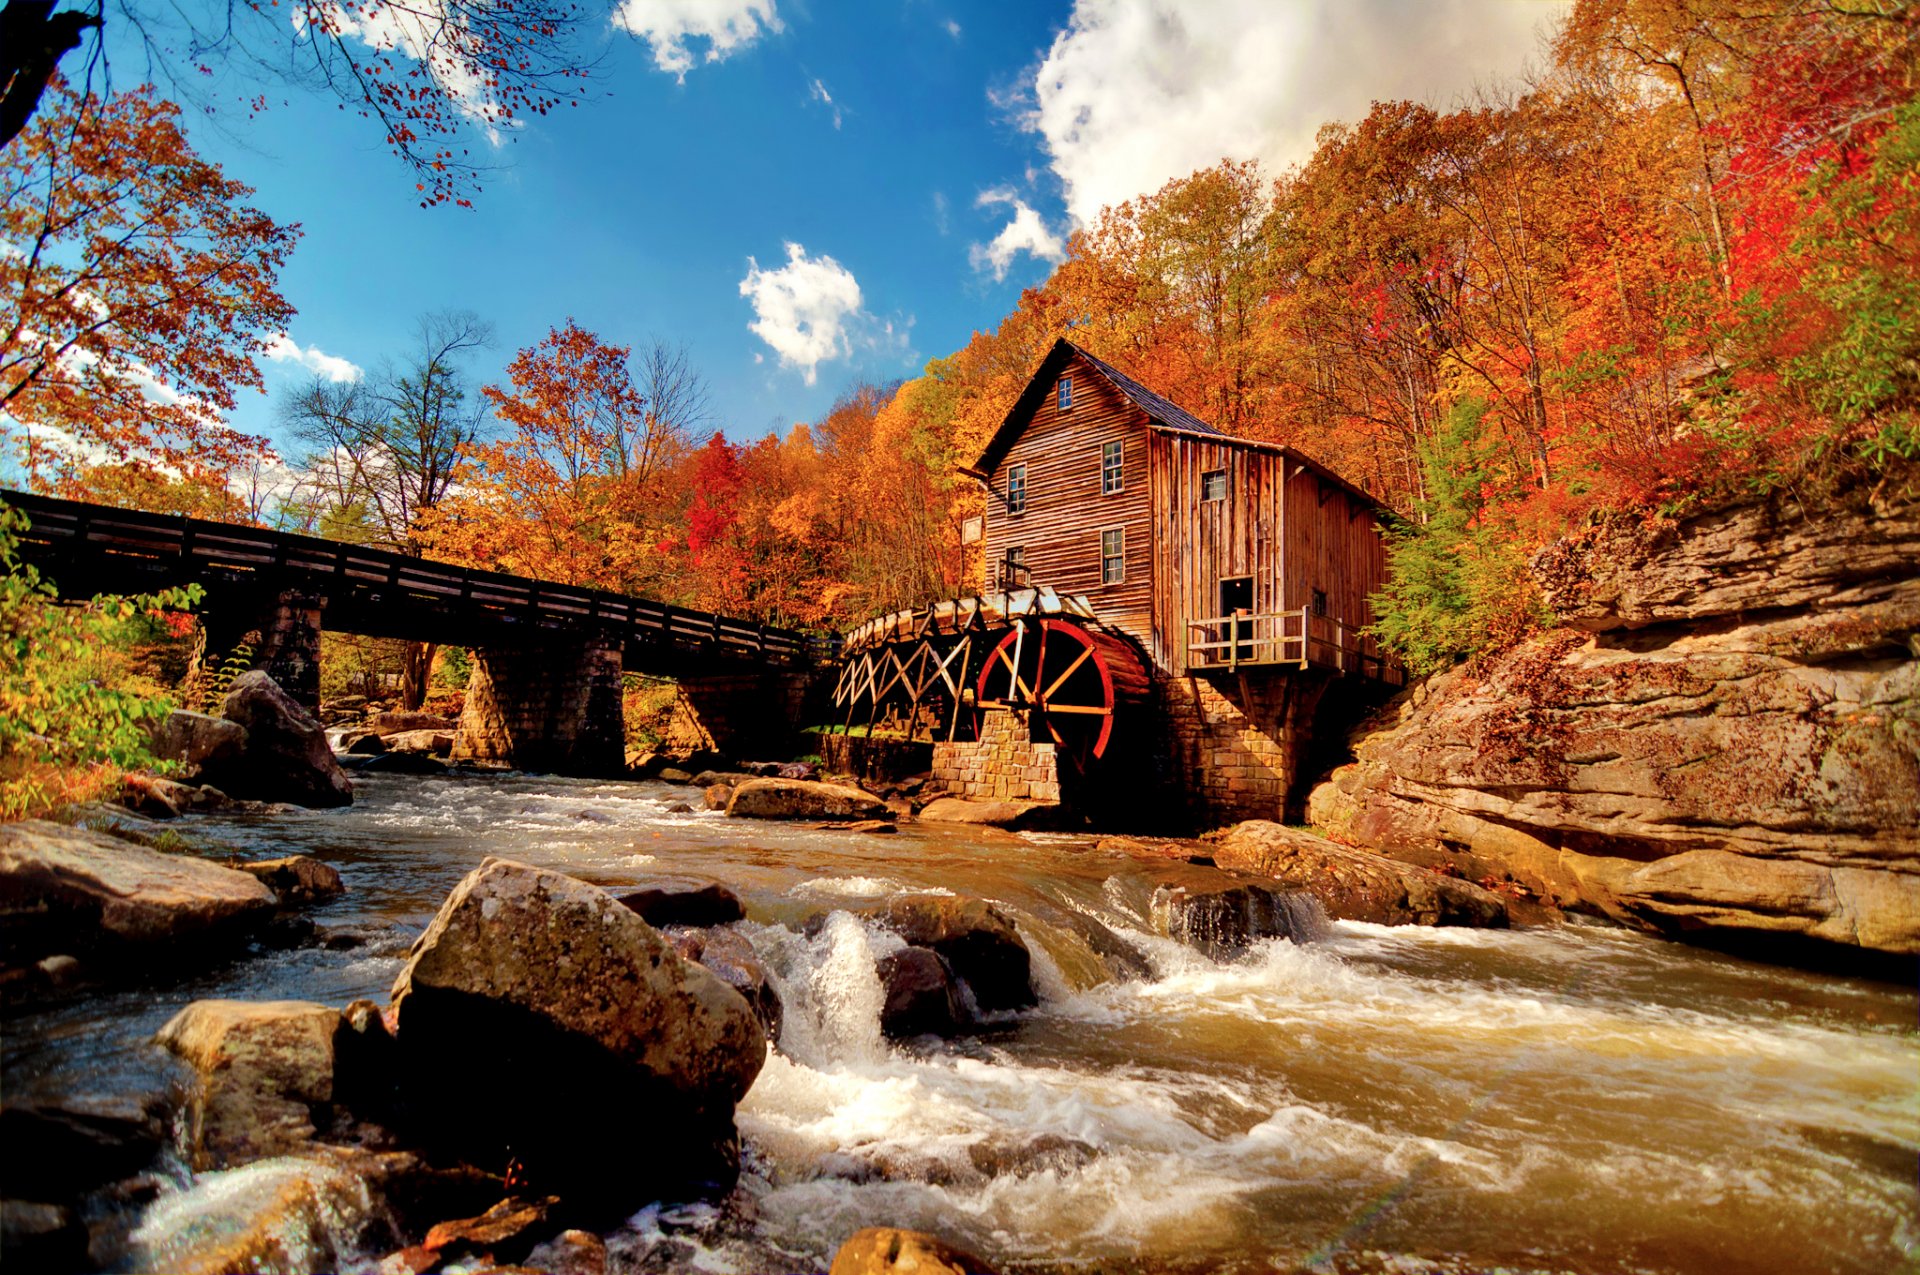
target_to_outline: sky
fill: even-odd
[[[305,232],[280,285],[299,313],[265,365],[268,394],[246,394],[231,424],[277,438],[277,401],[313,374],[353,377],[404,351],[421,313],[472,309],[495,324],[497,345],[473,361],[479,380],[496,380],[513,354],[570,318],[617,344],[683,343],[711,390],[715,424],[737,441],[820,418],[851,385],[906,378],[995,324],[1061,259],[1067,234],[1111,205],[1224,158],[1257,158],[1272,175],[1306,157],[1321,124],[1360,118],[1374,99],[1411,98],[1444,106],[1478,84],[1516,77],[1538,54],[1538,33],[1563,10],[1554,0],[937,0],[624,0],[597,21],[603,50],[586,103],[502,130],[498,144],[475,140],[492,165],[471,208],[419,208],[412,175],[384,149],[375,127],[325,99],[278,88],[257,120],[235,113],[189,124],[194,145],[256,191],[255,204]]]

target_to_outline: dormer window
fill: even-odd
[[[1056,397],[1057,410],[1063,412],[1070,410],[1072,406],[1072,392],[1073,386],[1071,377],[1062,377],[1058,383]]]
[[[1019,514],[1024,511],[1026,500],[1026,464],[1009,466],[1007,477],[1006,501],[1009,514]]]
[[[1102,443],[1101,464],[1101,490],[1103,494],[1111,494],[1123,490],[1123,444],[1119,439]]]

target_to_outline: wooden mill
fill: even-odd
[[[877,619],[850,633],[834,700],[846,724],[887,725],[940,742],[935,758],[965,758],[967,743],[1027,741],[1043,750],[1008,769],[1057,766],[1070,787],[1124,752],[1179,772],[1188,805],[1207,815],[1278,814],[1291,784],[1321,695],[1335,679],[1399,684],[1402,672],[1365,631],[1372,620],[1368,599],[1384,582],[1383,508],[1363,491],[1291,448],[1228,436],[1065,339],[1057,341],[976,462],[962,470],[988,491],[987,513],[970,538],[982,543],[985,575],[980,593]],[[1020,780],[961,780],[998,796]]]

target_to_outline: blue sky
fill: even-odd
[[[618,343],[684,342],[712,390],[717,423],[736,439],[820,417],[849,384],[907,377],[1008,313],[1022,288],[1044,280],[1075,220],[1225,156],[1259,158],[1272,172],[1304,156],[1320,123],[1358,117],[1373,98],[1414,97],[1445,104],[1478,82],[1519,73],[1554,0],[1082,0],[989,4],[886,0],[854,5],[790,0],[628,0],[609,28],[591,102],[514,128],[472,209],[418,207],[411,177],[385,150],[374,127],[324,100],[279,90],[269,111],[241,129],[191,125],[198,148],[257,190],[257,204],[306,231],[281,286],[300,312],[267,375],[269,396],[248,395],[232,423],[274,434],[273,398],[318,369],[370,368],[404,348],[417,316],[430,309],[473,309],[497,325],[498,345],[473,367],[483,380],[568,316]]]

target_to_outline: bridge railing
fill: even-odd
[[[26,512],[32,526],[21,538],[28,558],[90,555],[169,568],[180,582],[218,575],[289,576],[288,585],[343,586],[377,600],[389,590],[413,602],[529,620],[619,630],[630,640],[723,654],[731,658],[786,664],[830,661],[835,640],[798,631],[595,589],[434,562],[390,551],[301,535],[172,515],[132,511],[12,491],[0,491],[0,500]]]

